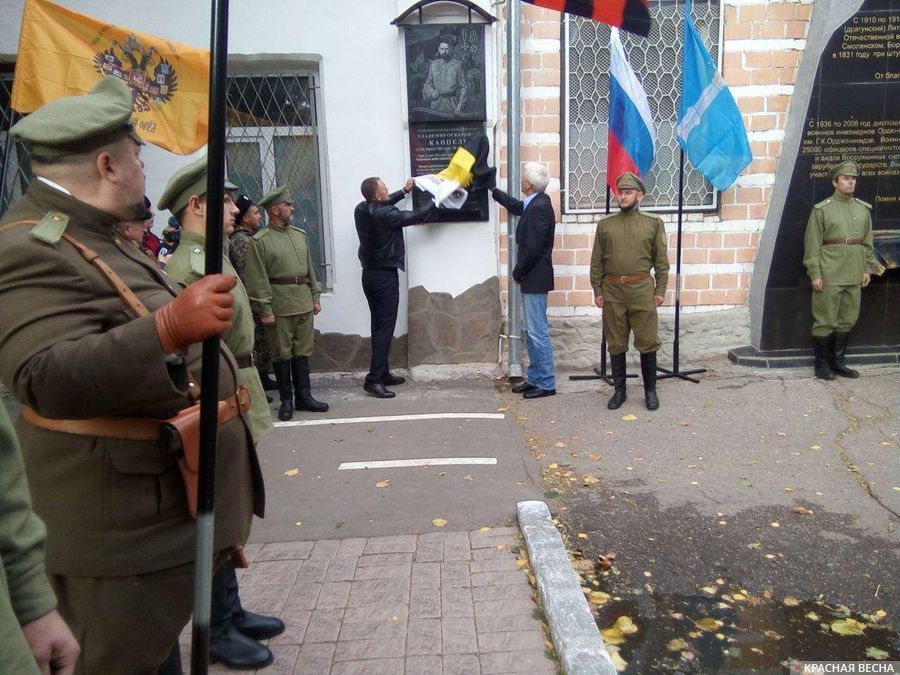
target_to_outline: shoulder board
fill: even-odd
[[[831,202],[831,198],[826,198],[826,199],[814,205],[814,208],[819,209],[823,208],[825,206]]]
[[[268,227],[262,229],[258,232],[253,235],[252,238],[257,240],[261,239],[266,236],[269,232],[269,231]]]
[[[873,209],[873,206],[867,202],[856,197],[856,201],[862,205],[869,209]]]
[[[290,230],[291,229],[302,234],[303,234],[305,238],[307,235],[305,231],[305,230],[295,226],[290,226]]]
[[[205,272],[205,250],[200,246],[195,244],[191,246],[191,253],[190,262],[192,271],[200,276],[204,276]]]
[[[602,216],[598,222],[599,222],[613,218],[620,214],[617,213],[610,213],[612,214],[607,214]]]
[[[44,216],[30,232],[32,236],[39,240],[52,245],[56,245],[62,237],[68,224],[69,220],[68,216],[59,212],[48,212]]]

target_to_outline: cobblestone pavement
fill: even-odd
[[[517,565],[517,549],[522,544],[515,526],[483,530],[248,545],[247,553],[252,565],[239,573],[242,603],[250,611],[281,616],[288,628],[284,634],[267,642],[275,655],[275,664],[258,672],[313,675],[452,675],[515,673],[556,673],[555,662],[546,657],[545,636],[527,576]],[[181,647],[186,673],[189,666],[190,626],[182,634]],[[228,672],[223,666],[213,665],[210,672]]]

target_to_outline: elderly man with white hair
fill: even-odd
[[[545,193],[549,178],[547,166],[538,162],[527,162],[523,165],[520,185],[523,197],[521,201],[496,188],[492,189],[493,198],[510,212],[520,217],[516,231],[517,257],[512,276],[522,291],[529,364],[525,381],[511,388],[516,393],[522,393],[525,400],[556,395],[552,345],[550,340],[547,321],[547,293],[554,288],[552,257],[556,219],[550,198]]]

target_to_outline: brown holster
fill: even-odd
[[[23,408],[23,419],[36,426],[55,431],[92,436],[138,440],[156,440],[160,443],[162,452],[174,452],[183,479],[189,511],[192,517],[196,517],[198,506],[200,410],[200,381],[188,372],[191,384],[187,395],[192,404],[172,417],[164,420],[141,418],[112,417],[72,420],[44,418],[29,407]],[[62,237],[76,249],[88,263],[94,266],[137,317],[151,313],[133,291],[96,252],[66,232]],[[218,402],[217,428],[237,416],[249,411],[251,403],[249,390],[242,384],[234,394]]]

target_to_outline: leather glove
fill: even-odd
[[[205,339],[228,330],[232,325],[234,299],[230,291],[237,283],[234,277],[222,274],[206,276],[185,288],[183,292],[158,310],[154,314],[158,334],[164,351],[170,354],[185,351],[189,345],[201,342]]]

